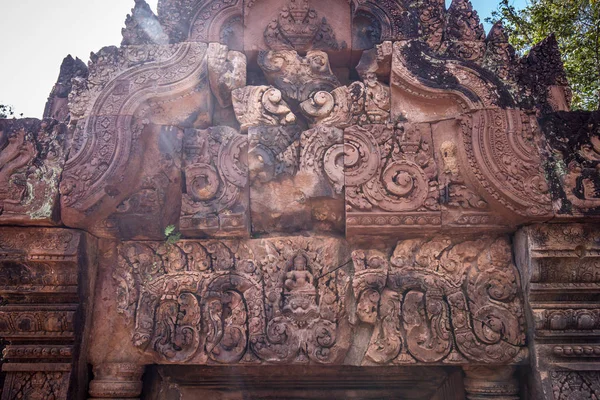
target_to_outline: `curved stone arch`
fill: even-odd
[[[121,193],[112,186],[127,187],[128,182],[133,187],[142,157],[131,157],[132,152],[140,151],[138,142],[145,126],[154,116],[149,114],[153,100],[179,99],[196,92],[207,75],[206,43],[187,43],[173,46],[165,46],[167,58],[160,59],[160,50],[156,52],[159,56],[158,60],[145,63],[141,60],[138,65],[130,60],[119,60],[125,65],[134,64],[111,78],[94,100],[86,116],[83,138],[78,150],[66,163],[61,186],[61,203],[64,223],[76,227],[85,227],[103,201],[103,212],[112,212],[108,204],[116,206],[131,193]],[[159,124],[175,125],[188,117],[186,110],[179,109],[180,121],[176,121],[173,115],[159,115]],[[131,53],[147,50],[142,46],[125,49]],[[107,215],[94,215],[94,221]],[[176,52],[168,51],[175,46]],[[190,110],[195,106],[188,103]]]
[[[410,11],[403,7],[400,2],[392,0],[384,0],[382,1],[368,1],[360,4],[356,11],[358,12],[362,11],[372,15],[381,25],[382,30],[381,35],[381,42],[388,40],[404,40],[416,37],[417,27],[409,16],[402,18],[403,14],[408,13]]]
[[[229,21],[240,16],[243,22],[242,4],[242,0],[231,0],[225,1],[219,0],[215,0],[210,2],[198,2],[192,14],[188,35],[188,41],[195,42],[220,42],[220,35],[223,27]],[[233,50],[242,50],[240,49],[232,49]]]
[[[481,188],[481,193],[487,193],[486,200],[499,204],[516,218],[529,220],[534,219],[549,219],[552,215],[552,202],[541,161],[540,151],[538,144],[537,122],[518,110],[492,108],[473,111],[462,119],[462,146],[458,147],[471,167],[464,170]]]
[[[496,107],[514,107],[514,100],[506,88],[495,78],[474,64],[452,59],[442,58],[434,54],[422,43],[415,41],[407,43],[398,42],[394,43],[394,55],[392,61],[392,89],[395,93],[396,101],[403,101],[404,95],[416,102],[435,103],[437,107],[435,119],[454,118],[471,110]]]

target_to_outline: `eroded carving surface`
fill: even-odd
[[[54,120],[48,119],[42,120],[27,119],[23,120],[6,120],[0,121],[0,224],[11,224],[52,225],[58,223],[58,190],[65,159],[65,143],[67,127]]]
[[[443,363],[460,364],[470,361],[493,364],[517,362],[524,357],[524,319],[517,272],[512,262],[508,242],[505,238],[482,238],[475,241],[458,242],[444,237],[399,242],[392,254],[370,250],[352,252],[351,260],[343,242],[333,239],[296,237],[245,241],[182,241],[176,244],[146,243],[126,243],[119,248],[119,267],[113,275],[118,287],[118,308],[133,327],[133,345],[155,354],[163,362],[221,363],[225,364],[262,361],[269,363],[342,363],[353,341],[354,320],[373,325],[373,333],[364,359],[351,361],[369,364]],[[348,294],[352,288],[354,295],[351,304]]]

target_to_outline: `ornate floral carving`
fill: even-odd
[[[562,371],[554,371],[551,375],[553,392],[555,400],[575,400],[592,399],[600,397],[600,375],[597,371],[584,372]]]
[[[4,385],[2,399],[10,400],[15,399],[42,400],[56,400],[67,399],[69,384],[70,373],[67,371],[28,371],[24,372],[9,372]]]
[[[182,233],[194,236],[230,236],[247,235],[249,226],[248,219],[248,139],[229,127],[214,127],[207,130],[186,129],[184,141],[184,172],[186,185],[183,196],[180,224]]]
[[[210,43],[208,49],[208,74],[211,89],[221,107],[227,107],[232,105],[231,92],[236,89],[246,86],[246,58],[244,54],[237,51],[230,51],[227,46],[216,43]]]
[[[325,52],[317,50],[308,51],[305,57],[300,56],[296,51],[290,50],[282,50],[280,51],[274,51],[262,52],[259,56],[258,64],[264,72],[267,79],[272,85],[281,91],[286,99],[295,101],[302,102],[308,99],[310,95],[318,91],[325,91],[329,92],[342,85],[332,71],[329,62],[329,56]]]
[[[309,0],[290,0],[287,5],[282,8],[277,19],[274,20],[268,24],[264,32],[264,37],[265,43],[271,50],[291,50],[304,51],[321,49],[322,50],[338,50],[346,46],[337,42],[334,30],[328,23],[326,18],[320,18],[317,12],[310,5]]]
[[[120,312],[134,320],[133,344],[142,349],[152,350],[166,362],[215,362],[229,364],[256,357],[269,362],[312,361],[322,363],[339,362],[346,352],[348,336],[339,334],[347,322],[343,317],[346,304],[341,296],[348,284],[348,276],[342,271],[336,270],[340,248],[336,240],[330,240],[335,247],[328,253],[313,239],[275,239],[243,242],[204,242],[182,241],[175,245],[166,245],[153,242],[123,244],[119,250],[119,267],[114,275],[119,288],[118,304]]]
[[[395,128],[384,125],[368,125],[364,127],[355,126],[345,130],[344,139],[344,152],[347,216],[351,217],[358,213],[383,212],[402,216],[402,213],[419,211],[425,214],[439,211],[439,191],[437,179],[437,167],[433,157],[431,130],[429,124],[400,124]]]
[[[65,160],[65,138],[67,130],[66,126],[49,119],[43,120],[25,119],[23,120],[6,120],[0,121],[0,222],[15,224],[38,224],[49,225],[57,222],[58,188]]]
[[[265,86],[247,86],[233,91],[233,106],[235,111],[236,117],[241,125],[241,130],[245,133],[250,127],[261,126],[274,126],[295,124],[297,118],[283,99],[281,91],[273,87]]]
[[[431,240],[410,240],[399,242],[390,261],[387,287],[401,296],[395,300],[398,311],[402,307],[400,314],[406,335],[405,341],[409,355],[423,362],[439,362],[456,351],[469,360],[487,363],[503,363],[523,356],[524,344],[524,316],[519,291],[518,273],[511,260],[510,250],[507,239],[482,238],[475,241],[458,242],[442,236]]]

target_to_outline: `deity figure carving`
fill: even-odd
[[[284,290],[284,306],[283,310],[284,314],[290,314],[294,319],[305,320],[315,317],[317,313],[316,296],[316,290],[314,284],[314,278],[309,269],[307,264],[307,260],[305,256],[298,254],[293,259],[290,267],[285,275]]]

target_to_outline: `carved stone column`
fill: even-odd
[[[89,391],[91,398],[113,399],[132,398],[136,398],[142,393],[142,383],[141,378],[144,372],[145,366],[131,363],[108,363],[94,366],[94,380],[91,381]]]
[[[529,226],[518,233],[516,240],[517,263],[521,271],[526,292],[531,363],[530,385],[533,399],[591,399],[600,397],[600,347],[598,343],[600,336],[600,308],[597,303],[600,292],[600,230],[597,225],[569,224]]]
[[[0,338],[6,339],[6,346],[3,352],[4,364],[1,369],[7,373],[2,392],[1,400],[24,399],[45,399],[64,400],[81,398],[85,393],[87,380],[84,356],[85,350],[81,343],[85,333],[86,320],[90,315],[86,308],[92,300],[91,289],[95,274],[87,266],[92,265],[85,257],[88,246],[93,243],[86,235],[76,231],[62,229],[0,227],[0,296],[3,301],[0,307]]]
[[[489,399],[500,400],[519,400],[519,383],[515,376],[515,367],[510,366],[502,367],[484,367],[474,366],[464,368],[466,376],[464,382],[467,400],[485,400]]]

